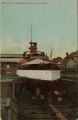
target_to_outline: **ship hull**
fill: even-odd
[[[49,81],[47,80],[48,81],[42,80],[40,80],[36,79],[38,80],[34,79],[30,79],[26,78],[28,79],[25,78],[21,79],[23,78],[19,79],[24,83],[24,87],[25,86],[27,90],[35,91],[37,87],[38,88],[43,92],[41,93],[45,93],[45,94],[49,92],[49,91],[53,92],[54,90],[58,89],[59,83],[60,85],[60,80]]]
[[[25,78],[33,79],[38,80],[52,81],[60,79],[60,70],[17,70],[16,72],[18,76]]]

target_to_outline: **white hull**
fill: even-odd
[[[18,76],[27,78],[34,79],[42,80],[51,81],[60,79],[60,70],[17,70],[16,72]]]

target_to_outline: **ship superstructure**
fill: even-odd
[[[50,62],[49,57],[43,52],[37,51],[37,44],[36,42],[32,42],[31,40],[29,50],[31,51],[25,52],[24,52],[23,56],[23,60],[19,66],[17,70],[17,75],[21,77],[33,79],[40,80],[44,80],[51,81],[60,79],[60,71],[58,67]]]
[[[57,66],[52,64],[50,61],[48,55],[43,52],[37,50],[37,42],[32,42],[32,24],[31,27],[31,42],[28,44],[30,44],[29,51],[23,53],[23,60],[20,64],[16,72],[18,76],[31,79],[35,79],[36,81],[39,80],[45,80],[49,81],[47,80],[51,81],[60,79],[60,71]]]
[[[23,53],[23,55],[24,59],[29,60],[38,58],[42,59],[47,60],[49,59],[47,55],[48,54],[46,54],[43,52],[37,50],[37,42],[32,42],[32,41],[28,44],[30,44],[29,51]]]

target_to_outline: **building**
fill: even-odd
[[[61,77],[61,88],[66,91],[66,94],[69,98],[70,96],[71,101],[74,97],[75,100],[76,98],[78,102],[78,51],[74,51],[76,52],[72,52],[71,54],[66,53],[66,58],[65,56],[64,60],[62,64]]]
[[[11,71],[16,69],[18,64],[21,60],[22,58],[22,54],[0,54],[0,70],[3,71]]]
[[[6,63],[4,62],[8,63],[12,62],[10,63],[19,62],[20,59],[21,61],[22,55],[23,54],[0,54],[0,63]]]
[[[59,66],[58,67],[62,68],[61,67],[61,65],[63,61],[63,58],[59,57],[55,58],[51,61],[55,64]]]
[[[62,67],[63,70],[68,69],[78,69],[78,51],[74,52],[70,53],[72,54],[68,54],[68,52],[66,53],[66,57],[65,57],[63,62]]]

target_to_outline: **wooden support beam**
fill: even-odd
[[[13,81],[13,98],[15,98],[15,83]]]
[[[48,105],[51,115],[55,118],[57,119],[55,120],[67,120],[67,119],[55,106],[51,104]]]

